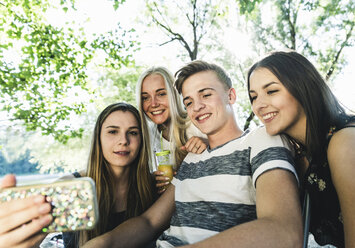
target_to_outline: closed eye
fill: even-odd
[[[193,103],[191,102],[185,102],[184,105],[185,103],[185,107],[187,107],[191,105]]]
[[[211,93],[207,94],[204,94],[203,97],[206,98],[212,95]]]
[[[266,94],[271,95],[279,91],[280,90],[271,90],[266,92],[268,93]]]
[[[256,101],[257,96],[251,96],[250,94],[250,100],[252,104],[255,99]]]

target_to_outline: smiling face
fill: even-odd
[[[166,124],[170,119],[169,103],[168,99],[167,90],[165,86],[164,80],[162,76],[158,74],[150,74],[143,80],[141,92],[142,105],[144,113],[156,124]]]
[[[285,87],[271,71],[265,68],[258,68],[252,72],[250,76],[250,88],[249,92],[253,111],[258,118],[264,123],[267,131],[270,135],[274,135],[282,133],[286,133],[293,137],[302,137],[305,135],[306,123],[306,117],[303,109],[299,102],[293,97]]]
[[[201,131],[209,136],[216,135],[224,138],[229,136],[228,132],[229,132],[231,125],[235,125],[232,105],[235,101],[235,92],[233,88],[226,90],[222,83],[219,80],[215,72],[211,71],[203,71],[192,75],[185,80],[182,86],[183,101],[189,116],[195,126],[201,130]]]
[[[102,125],[100,136],[101,144],[104,157],[113,168],[118,167],[125,167],[129,165],[134,161],[138,154],[141,143],[141,136],[138,122],[132,113],[128,111],[125,112],[121,111],[115,111],[110,114],[105,120]]]

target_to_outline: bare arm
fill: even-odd
[[[338,195],[343,218],[345,238],[345,247],[355,247],[355,204],[354,206],[355,198],[355,182],[353,178],[355,174],[355,154],[353,150],[355,146],[355,128],[351,127],[352,128],[346,128],[339,131],[332,137],[328,149],[328,160],[331,172],[332,179]]]
[[[44,238],[47,234],[37,234],[41,229],[46,226],[53,220],[49,213],[51,209],[50,204],[45,202],[44,196],[36,196],[23,199],[0,203],[0,247],[32,247],[38,245]],[[15,186],[16,182],[14,175],[8,175],[1,181],[1,188],[10,187]]]
[[[260,176],[256,183],[257,195],[256,193],[257,220],[249,222],[233,227],[210,238],[188,247],[271,247],[275,248],[296,247],[302,247],[302,219],[296,180],[290,172],[276,169],[265,173]]]
[[[175,187],[172,184],[163,195],[142,215],[128,220],[120,225],[110,232],[91,240],[84,245],[85,248],[112,247],[142,247],[149,242],[157,238],[159,234],[163,232],[168,226],[169,228],[170,219],[175,209],[174,194]]]

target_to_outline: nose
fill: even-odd
[[[259,97],[253,101],[252,106],[255,113],[257,113],[263,109],[264,108],[268,106],[267,102],[261,97]]]
[[[152,96],[151,105],[152,107],[156,107],[159,106],[159,102],[156,96],[154,96],[153,98]]]
[[[193,104],[193,110],[194,112],[198,112],[205,107],[205,105],[202,101],[198,100],[196,100]]]
[[[129,143],[129,139],[126,133],[118,135],[118,139],[117,141],[119,145],[129,145],[130,141]]]

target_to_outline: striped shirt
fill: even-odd
[[[201,154],[189,153],[181,165],[177,175],[172,182],[175,187],[175,210],[170,223],[170,227],[158,238],[157,247],[171,247],[195,243],[237,225],[256,219],[256,191],[255,184],[258,177],[268,170],[277,169],[284,169],[290,171],[297,177],[293,164],[292,154],[280,136],[271,136],[266,133],[265,127],[259,127],[251,132],[247,131],[240,137],[213,149],[207,149]]]

